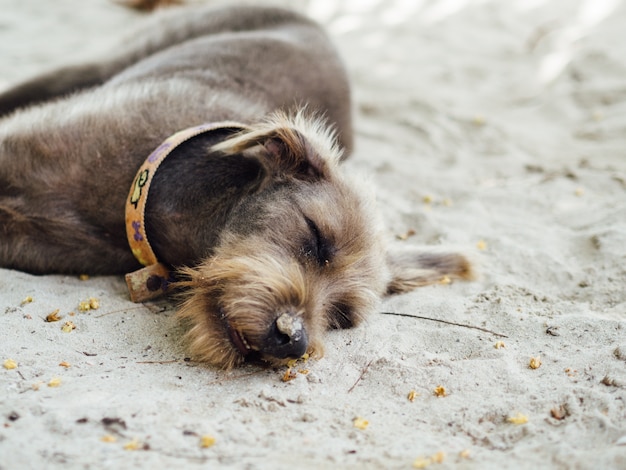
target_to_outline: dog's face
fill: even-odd
[[[193,272],[194,284],[181,311],[182,315],[192,318],[193,324],[191,331],[192,351],[204,360],[229,367],[247,358],[260,358],[270,361],[301,357],[306,352],[322,352],[321,337],[325,329],[351,327],[373,309],[386,287],[383,250],[378,236],[368,224],[368,213],[362,205],[361,198],[348,186],[326,183],[300,183],[279,188],[257,201],[253,201],[235,214],[236,222],[222,237],[222,241],[215,253]],[[249,223],[252,231],[241,228]]]
[[[301,131],[292,129],[282,132],[267,131],[253,137],[244,137],[242,142],[230,143],[231,151],[249,151],[265,168],[266,180],[259,191],[247,199],[233,212],[231,219],[211,257],[187,273],[189,277],[187,297],[179,312],[192,323],[189,334],[192,353],[199,359],[224,367],[231,367],[247,359],[260,359],[270,362],[280,362],[309,353],[322,353],[321,335],[329,328],[345,328],[355,325],[376,306],[388,283],[384,252],[371,198],[339,172],[337,151],[332,146],[314,142]]]

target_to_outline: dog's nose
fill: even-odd
[[[288,312],[280,315],[272,325],[266,337],[263,352],[279,359],[290,358],[298,358],[306,353],[308,346],[308,339],[301,316],[294,313]]]

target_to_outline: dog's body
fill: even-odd
[[[242,126],[204,134],[175,149],[155,174],[146,208],[146,229],[159,261],[184,271],[188,297],[181,307],[181,316],[191,321],[191,349],[198,358],[227,368],[255,355],[271,361],[321,349],[319,336],[328,327],[350,327],[375,307],[380,296],[437,281],[443,276],[469,277],[471,268],[460,255],[417,254],[387,257],[370,198],[337,168],[343,152],[351,150],[350,93],[344,68],[321,28],[299,15],[281,9],[241,7],[216,10],[190,9],[163,15],[121,53],[105,61],[60,69],[0,94],[0,262],[0,266],[38,273],[125,273],[139,266],[127,244],[124,212],[128,191],[143,160],[165,139],[178,130],[206,122],[235,121]],[[328,127],[310,115],[323,115]],[[302,107],[306,112],[279,113]]]
[[[38,273],[55,271],[70,272],[116,273],[129,271],[137,264],[124,238],[124,206],[127,192],[142,161],[168,136],[179,130],[208,121],[236,120],[245,124],[257,123],[273,111],[307,103],[312,111],[321,110],[340,130],[345,145],[349,145],[351,137],[348,85],[342,67],[323,33],[312,23],[283,10],[240,8],[214,11],[192,9],[190,13],[171,12],[121,55],[107,61],[59,70],[0,96],[0,115],[27,101],[45,101],[90,86],[90,90],[17,114],[2,122],[0,133],[0,195],[4,210],[0,217],[3,226],[12,225],[0,248],[0,263]],[[159,231],[151,239],[164,261],[174,265],[196,263],[224,225],[224,213],[204,220],[195,212],[186,215],[196,220],[183,227],[184,221],[160,219]],[[163,198],[183,203],[222,193],[233,182],[223,181],[224,175],[209,171],[198,187],[199,178],[177,169],[178,178],[155,182],[151,205]],[[162,251],[160,236],[178,241]],[[185,232],[195,228],[199,235],[182,236],[177,232],[181,226]],[[194,252],[182,254],[171,251],[176,248]],[[194,163],[186,159],[180,163],[190,166]]]

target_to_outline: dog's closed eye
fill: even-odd
[[[320,266],[326,266],[331,262],[336,250],[332,244],[322,233],[314,221],[307,217],[305,219],[310,231],[310,235],[304,243],[302,247],[302,251],[305,257],[315,261]]]
[[[354,326],[353,312],[350,306],[346,303],[337,302],[332,305],[329,312],[330,317],[329,320],[329,324],[330,328],[337,329],[341,329],[350,328]]]

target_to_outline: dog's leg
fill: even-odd
[[[171,47],[195,38],[223,33],[266,29],[292,22],[296,23],[309,22],[295,13],[277,8],[236,7],[219,9],[211,8],[197,8],[192,15],[187,7],[155,13],[130,37],[120,43],[112,55],[97,61],[71,65],[50,71],[20,84],[0,94],[0,118],[16,109],[39,103],[102,84],[125,69],[145,58]]]
[[[102,74],[102,69],[96,64],[90,64],[79,66],[69,67],[44,74],[20,84],[0,94],[0,117],[8,114],[14,110],[53,99],[102,83],[105,78]]]
[[[471,263],[464,256],[457,253],[409,250],[390,251],[387,256],[387,261],[391,276],[387,289],[387,295],[408,292],[418,287],[439,283],[446,283],[453,279],[470,280],[474,278],[474,274]]]

